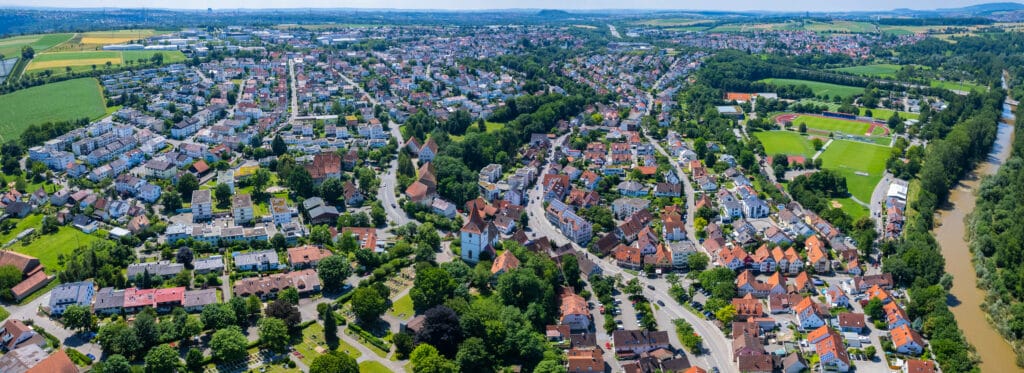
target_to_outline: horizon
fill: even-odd
[[[292,5],[294,1],[286,0],[182,0],[175,2],[176,7],[168,7],[166,2],[151,0],[92,0],[86,1],[64,0],[38,0],[29,5],[21,4],[12,1],[0,0],[0,8],[20,8],[53,10],[126,9],[145,9],[178,11],[211,9],[215,11],[248,10],[252,11],[267,10],[356,10],[379,11],[511,11],[546,10],[579,11],[619,11],[772,12],[858,12],[891,11],[899,9],[908,9],[924,11],[965,7],[975,5],[1002,3],[1022,4],[1018,1],[965,0],[942,0],[936,1],[914,0],[865,0],[858,3],[859,7],[850,7],[848,3],[841,4],[811,0],[797,0],[771,4],[755,0],[728,0],[715,2],[713,6],[683,2],[648,0],[634,1],[631,8],[621,8],[621,2],[606,0],[567,0],[559,7],[551,7],[542,0],[499,0],[488,2],[468,0],[441,0],[429,2],[410,0],[361,0],[347,1],[343,5],[331,0],[307,0],[301,7]]]

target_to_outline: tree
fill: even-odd
[[[192,267],[193,256],[193,252],[191,248],[187,246],[183,246],[177,251],[176,258],[177,262],[183,264],[186,268],[191,269]]]
[[[455,373],[459,371],[458,366],[453,362],[445,358],[439,354],[436,348],[428,344],[421,344],[410,354],[410,361],[413,365],[413,373]]]
[[[288,187],[296,194],[305,198],[313,197],[314,187],[313,179],[307,170],[303,167],[297,167],[288,175],[287,182]]]
[[[323,182],[320,187],[320,196],[329,204],[335,204],[343,194],[343,184],[339,178],[329,178]]]
[[[182,207],[182,198],[180,194],[175,191],[169,191],[162,194],[160,201],[163,206],[163,210],[164,214],[171,215],[175,214],[178,209],[179,211]]]
[[[21,52],[22,57],[23,59],[28,60],[35,58],[34,57],[35,52],[33,47],[29,46],[23,46]]]
[[[49,216],[45,216],[42,220],[42,225],[41,229],[43,234],[51,234],[56,233],[59,229],[59,225],[57,221],[54,217]]]
[[[237,324],[236,313],[229,304],[221,303],[215,303],[204,307],[201,313],[201,320],[206,327],[213,330],[220,330]]]
[[[147,308],[136,316],[135,320],[132,325],[141,344],[143,350],[155,345],[159,342],[160,334],[157,328],[156,323],[155,311],[150,308]]]
[[[355,360],[346,354],[338,353],[336,350],[319,356],[314,359],[309,368],[309,373],[359,373],[359,368]]]
[[[536,373],[563,373],[567,372],[565,367],[560,361],[551,359],[541,361],[534,369],[533,372]]]
[[[127,356],[135,356],[135,353],[142,349],[142,345],[133,329],[123,320],[118,320],[107,324],[101,327],[96,337],[99,344],[103,349],[105,353],[112,354],[119,354]]]
[[[191,201],[191,197],[193,192],[199,189],[199,182],[198,178],[189,172],[185,172],[179,179],[175,189],[187,200]]]
[[[94,367],[94,371],[98,371],[98,373],[131,373],[132,371],[131,365],[127,358],[120,354],[114,354],[106,358],[106,361],[97,362]]]
[[[92,330],[95,326],[95,322],[90,307],[75,304],[67,307],[62,316],[63,323],[68,328],[81,331],[86,330]]]
[[[221,183],[216,186],[215,191],[215,195],[217,202],[217,206],[220,208],[228,208],[231,204],[231,198],[232,194],[231,189],[227,184]]]
[[[151,349],[145,356],[146,371],[152,373],[169,373],[177,371],[180,361],[177,351],[172,347],[166,344],[161,344]]]
[[[272,141],[271,146],[272,153],[276,156],[280,156],[287,153],[287,146],[283,140],[280,135],[276,135]]]
[[[410,291],[410,296],[413,301],[414,307],[417,311],[424,311],[437,305],[442,303],[453,295],[456,287],[456,283],[449,273],[441,268],[426,264],[422,264],[417,267],[416,275],[413,288]]]
[[[245,336],[237,326],[231,326],[217,330],[210,339],[210,346],[213,357],[223,362],[232,362],[240,360],[246,356],[247,340]]]
[[[354,290],[351,300],[352,310],[360,322],[367,323],[374,321],[388,309],[388,300],[382,296],[375,290],[369,287],[361,287]]]
[[[578,291],[580,288],[580,270],[577,257],[574,255],[567,255],[562,261],[562,271],[567,284]]]
[[[318,264],[317,272],[322,282],[322,286],[325,292],[333,292],[341,290],[346,279],[350,276],[352,271],[351,266],[347,258],[343,255],[331,255],[321,260]]]
[[[803,134],[807,132],[807,127],[806,123],[801,122],[799,125],[798,129],[801,134]]]
[[[269,304],[265,310],[266,316],[279,318],[284,321],[290,330],[296,327],[301,321],[301,317],[298,308],[294,305],[286,301],[278,299]]]
[[[9,300],[13,300],[14,296],[10,289],[22,281],[23,272],[13,265],[2,265],[0,268],[0,296]]]
[[[873,298],[863,307],[865,314],[869,316],[871,320],[884,320],[885,315],[882,303],[879,298]]]
[[[706,268],[710,261],[707,255],[703,253],[697,253],[690,254],[687,258],[687,262],[688,266],[691,271],[702,271]]]
[[[186,367],[189,371],[194,372],[199,372],[203,371],[204,361],[204,356],[201,350],[194,348],[190,348],[186,355],[185,359]]]
[[[300,297],[298,291],[295,287],[288,287],[278,292],[278,299],[286,301],[294,305],[298,305]]]
[[[715,314],[717,319],[725,325],[730,325],[732,321],[735,317],[737,312],[734,306],[730,304],[718,309]]]
[[[480,338],[475,337],[464,340],[458,347],[458,351],[455,359],[462,371],[467,372],[489,372],[493,371],[493,358],[488,351],[484,340]]]
[[[448,357],[454,357],[458,346],[462,339],[462,331],[459,318],[455,311],[443,305],[439,305],[427,310],[424,315],[424,320],[423,327],[416,335],[415,339],[416,343],[425,343],[434,346],[440,346],[440,353]]]
[[[310,234],[310,241],[317,245],[327,245],[332,242],[331,233],[327,226],[320,224],[312,227]]]
[[[265,191],[271,180],[271,174],[269,170],[259,167],[249,179],[250,184],[252,187],[252,193],[255,198],[262,200],[266,198]]]
[[[396,356],[400,359],[407,359],[415,346],[414,339],[410,334],[406,333],[399,333],[393,336],[393,343],[395,344],[396,352]]]
[[[271,350],[279,352],[283,352],[287,350],[290,343],[290,337],[288,333],[288,328],[284,321],[272,317],[264,318],[259,321],[259,329],[260,343],[265,347]]]
[[[338,337],[337,318],[329,306],[327,309],[320,313],[320,317],[323,321],[324,325],[324,332],[325,340],[330,344],[337,343]]]

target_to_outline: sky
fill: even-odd
[[[542,9],[664,9],[715,10],[828,11],[873,10],[890,10],[896,8],[926,9],[953,8],[1003,0],[870,0],[848,1],[824,0],[718,0],[714,1],[672,0],[492,0],[200,0],[0,0],[0,6],[75,7],[171,8],[181,9],[292,8],[379,8],[402,9],[441,9],[464,10],[523,8]]]

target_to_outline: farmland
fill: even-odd
[[[185,56],[179,51],[157,51],[138,50],[134,51],[91,51],[46,53],[38,54],[26,68],[27,73],[37,73],[49,69],[53,75],[61,75],[66,73],[66,67],[71,67],[73,72],[87,71],[93,69],[94,64],[97,69],[104,69],[108,62],[115,67],[127,63],[131,64],[137,63],[139,59],[147,61],[158,53],[164,54],[164,64],[181,62],[185,60]]]
[[[860,75],[882,77],[894,77],[897,72],[902,68],[902,66],[893,64],[870,64],[872,65],[853,66],[834,69],[837,71]]]
[[[0,140],[5,141],[17,138],[24,130],[29,125],[83,118],[97,119],[105,114],[105,105],[101,89],[97,80],[92,78],[83,78],[43,85],[21,90],[5,95],[0,95]]]
[[[823,168],[835,170],[846,177],[848,189],[852,195],[861,201],[869,202],[875,187],[881,179],[885,170],[885,163],[890,153],[890,148],[883,146],[844,140],[835,140],[821,156]],[[857,175],[856,172],[868,173],[868,176]]]
[[[807,157],[812,156],[815,152],[809,140],[805,137],[797,133],[788,131],[769,131],[753,133],[760,140],[765,149],[765,154],[770,155],[780,154],[793,155],[801,155]]]
[[[76,34],[64,43],[53,49],[52,52],[89,51],[98,51],[105,45],[126,43],[134,40],[138,40],[165,33],[165,32],[149,29],[138,29],[132,30],[96,31]]]
[[[806,85],[811,89],[815,95],[824,95],[845,97],[849,97],[863,93],[863,89],[858,87],[846,86],[828,83],[814,81],[791,79],[768,78],[761,81],[776,85],[795,85],[793,86]]]
[[[6,57],[19,56],[23,46],[30,46],[38,53],[44,51],[68,40],[74,35],[63,33],[61,34],[29,35],[19,36],[8,38],[0,39],[0,53]]]

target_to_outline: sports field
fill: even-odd
[[[26,35],[0,39],[0,53],[6,57],[20,56],[21,50],[23,46],[31,46],[37,54],[70,39],[74,34],[63,33],[61,34],[48,34]]]
[[[965,82],[955,81],[945,81],[933,80],[930,84],[931,87],[938,88],[942,88],[951,90],[966,91],[970,91],[975,90],[983,92],[987,91],[987,88],[972,82],[964,81]]]
[[[771,156],[778,154],[795,155],[801,155],[807,157],[813,156],[815,152],[810,142],[806,137],[794,132],[788,131],[768,131],[766,132],[757,132],[753,135],[758,138],[764,146],[766,155]]]
[[[105,114],[105,104],[98,81],[93,78],[81,78],[43,85],[17,91],[0,96],[0,141],[17,139],[27,126],[40,123],[86,118],[95,119]]]
[[[870,124],[864,122],[840,119],[818,116],[801,115],[793,120],[793,127],[799,127],[800,124],[806,124],[809,130],[817,130],[825,132],[840,132],[848,134],[863,135],[868,133],[871,128]]]
[[[892,64],[870,64],[872,65],[854,66],[834,69],[837,71],[845,72],[853,74],[870,76],[885,77],[893,77],[903,66]]]
[[[815,95],[824,95],[846,97],[850,97],[864,92],[863,88],[813,81],[805,80],[768,78],[760,81],[781,86],[790,85],[794,86],[805,85],[811,89]]]
[[[875,187],[881,179],[885,169],[885,163],[890,153],[889,147],[859,142],[843,140],[834,140],[821,156],[823,168],[830,169],[837,171],[846,177],[848,188],[851,194],[862,202],[869,203]],[[866,173],[867,176],[862,175],[857,172]]]
[[[870,117],[883,120],[888,120],[892,115],[895,111],[888,109],[879,108],[871,109],[867,109],[862,107],[860,110],[860,115],[866,116],[867,110],[871,110],[872,114]],[[902,110],[899,114],[901,118],[906,119],[919,119],[919,113],[903,112]]]

